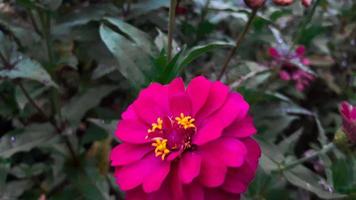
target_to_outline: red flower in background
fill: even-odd
[[[175,11],[176,13],[176,15],[186,15],[188,12],[188,8],[181,6],[177,6]]]
[[[115,167],[115,173],[116,181],[122,190],[126,191],[126,200],[145,200],[149,199],[166,200],[220,200],[239,199],[241,193],[245,192],[249,184],[254,177],[261,152],[259,146],[251,137],[256,131],[252,118],[248,115],[249,105],[239,93],[230,91],[228,87],[220,82],[212,82],[201,76],[193,79],[186,89],[181,78],[176,79],[167,85],[153,83],[147,88],[141,91],[138,97],[122,115],[122,119],[117,125],[116,136],[123,142],[113,149],[110,156],[111,165]]]
[[[245,4],[252,9],[257,9],[263,6],[264,5],[266,0],[244,0]]]
[[[303,6],[307,8],[308,7],[312,4],[312,0],[301,0]]]
[[[309,60],[305,56],[305,50],[304,46],[299,46],[295,51],[290,53],[288,49],[284,49],[270,48],[269,51],[270,56],[274,58],[273,65],[279,66],[279,75],[282,80],[291,81],[295,82],[295,86],[298,91],[303,91],[306,87],[310,85],[310,82],[314,80],[314,75],[304,70],[297,66],[297,62],[307,67],[310,63]]]
[[[279,6],[284,6],[291,5],[293,2],[293,0],[273,0],[273,3]]]
[[[292,4],[293,4],[293,0],[273,0],[273,3],[279,6],[288,6]],[[308,7],[311,5],[312,1],[313,0],[301,0],[302,5],[307,8]]]
[[[343,127],[342,127],[344,131],[350,140],[351,141],[354,143],[356,143],[356,107],[352,105],[347,102],[342,102],[339,109],[342,117]]]

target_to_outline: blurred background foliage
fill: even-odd
[[[169,0],[0,0],[0,200],[25,199],[124,199],[124,195],[115,183],[108,159],[111,146],[121,142],[112,136],[121,113],[136,96],[139,90],[153,81],[166,83],[178,76],[183,76],[187,82],[193,77],[201,74],[213,80],[217,78],[226,54],[234,45],[235,38],[242,30],[251,11],[239,0],[180,0],[176,12],[172,60],[167,57],[167,32]],[[337,107],[343,99],[356,104],[356,1],[315,0],[310,8],[304,8],[298,3],[285,7],[277,7],[269,1],[258,13],[238,52],[233,58],[222,80],[233,89],[242,93],[250,104],[258,131],[256,138],[262,146],[263,152],[257,176],[243,199],[356,199],[356,167],[355,148],[336,148],[331,142],[341,123]],[[268,52],[268,48],[282,43],[290,49],[297,45],[304,45],[310,62],[310,69],[317,78],[302,92],[296,90],[292,83],[280,80]]]

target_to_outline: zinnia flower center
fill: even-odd
[[[195,119],[188,115],[186,117],[183,112],[178,116],[174,117],[158,117],[156,122],[152,123],[151,128],[147,129],[148,135],[147,133],[146,139],[150,139],[152,141],[152,145],[155,149],[155,157],[161,156],[163,161],[167,156],[169,154],[173,152],[182,152],[191,148],[192,146],[191,142],[192,140],[192,136],[196,133]]]

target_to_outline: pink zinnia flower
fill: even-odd
[[[239,199],[241,193],[245,192],[255,173],[261,153],[259,146],[251,137],[256,131],[252,118],[248,115],[249,105],[239,93],[230,91],[227,86],[218,81],[212,82],[201,76],[193,79],[186,89],[181,78],[177,78],[167,85],[153,83],[147,88],[141,91],[138,97],[122,115],[122,119],[119,123],[115,134],[123,142],[113,149],[110,156],[111,165],[115,167],[116,182],[122,190],[126,192],[126,200],[202,200],[206,199],[219,200]]]
[[[305,51],[304,46],[299,46],[294,52],[290,53],[288,49],[284,49],[270,48],[269,51],[270,56],[274,59],[273,65],[279,66],[279,75],[282,80],[289,81],[293,81],[297,90],[302,91],[309,86],[310,82],[314,80],[314,75],[298,67],[295,63],[300,63],[305,66],[308,66],[310,63],[308,59],[304,57]]]
[[[356,143],[356,107],[354,106],[353,106],[347,102],[342,102],[340,106],[340,112],[342,117],[343,127],[344,132],[346,133],[351,142]]]

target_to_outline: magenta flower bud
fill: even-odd
[[[301,0],[303,6],[307,8],[311,5],[312,1],[313,0]]]
[[[274,65],[278,66],[280,80],[281,79],[285,81],[291,81],[295,83],[295,87],[298,91],[302,91],[308,87],[309,87],[310,83],[315,79],[314,75],[310,73],[299,68],[294,63],[293,65],[293,60],[301,63],[307,67],[309,67],[310,61],[305,55],[306,50],[304,46],[299,46],[292,52],[285,52],[281,49],[275,48],[269,48],[269,53],[273,60]]]
[[[339,109],[342,117],[342,125],[343,130],[346,134],[351,142],[356,143],[356,107],[352,105],[345,101],[343,102],[342,102]]]
[[[293,0],[273,0],[273,3],[279,6],[287,6],[292,4],[293,2]]]
[[[265,0],[244,0],[245,4],[250,8],[253,9],[257,9],[263,6],[265,2]]]

